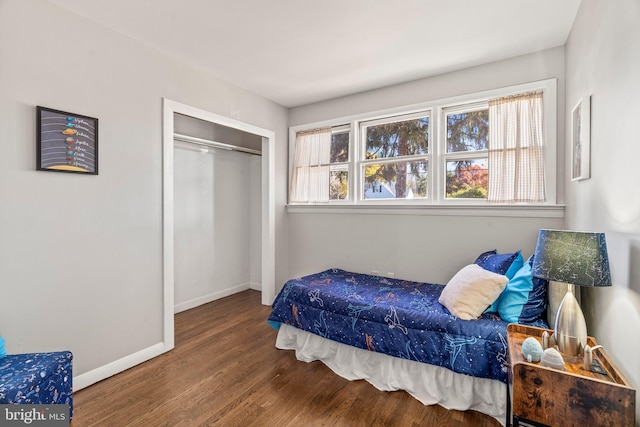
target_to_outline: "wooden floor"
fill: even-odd
[[[365,381],[348,381],[338,376],[320,362],[307,363],[296,360],[294,352],[275,349],[276,332],[265,322],[271,308],[260,304],[260,292],[246,291],[175,315],[175,349],[145,363],[74,393],[75,413],[71,426],[296,426],[500,426],[496,420],[476,412],[449,411],[439,406],[425,406],[404,392],[381,392]]]

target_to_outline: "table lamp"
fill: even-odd
[[[539,233],[532,270],[533,276],[538,277],[551,281],[562,282],[568,284],[567,292],[560,305],[556,316],[554,330],[554,337],[560,352],[566,357],[575,357],[580,356],[587,342],[586,323],[581,309],[574,295],[574,286],[611,286],[610,270],[604,233],[583,232],[541,229]]]

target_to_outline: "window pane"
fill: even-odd
[[[364,199],[402,199],[427,198],[427,186],[428,166],[427,161],[414,161],[412,162],[402,162],[379,164],[372,164],[364,166]]]
[[[332,135],[331,147],[330,154],[330,163],[349,162],[349,132],[343,132],[341,133],[337,133]]]
[[[331,171],[330,174],[329,186],[330,184],[329,192],[329,196],[330,200],[348,200],[348,171]]]
[[[471,151],[484,150],[488,149],[489,119],[488,109],[485,110],[451,114],[447,114],[447,151],[452,152]]]
[[[446,184],[446,198],[482,198],[486,199],[487,195],[488,176],[487,159],[473,159],[471,160],[447,161]]]
[[[386,158],[410,155],[421,155],[428,154],[429,117],[421,118],[398,122],[369,126],[366,127],[366,159],[373,159]]]

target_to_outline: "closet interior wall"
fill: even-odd
[[[176,139],[174,143],[174,292],[176,313],[251,288],[260,290],[261,270],[261,156],[188,143]],[[179,114],[174,114],[174,133],[257,150],[261,149],[262,137]]]

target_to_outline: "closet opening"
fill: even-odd
[[[255,289],[261,291],[263,304],[270,305],[275,295],[275,288],[273,158],[274,132],[165,99],[163,105],[163,172],[164,314],[164,351],[174,348],[174,314],[247,289]]]

